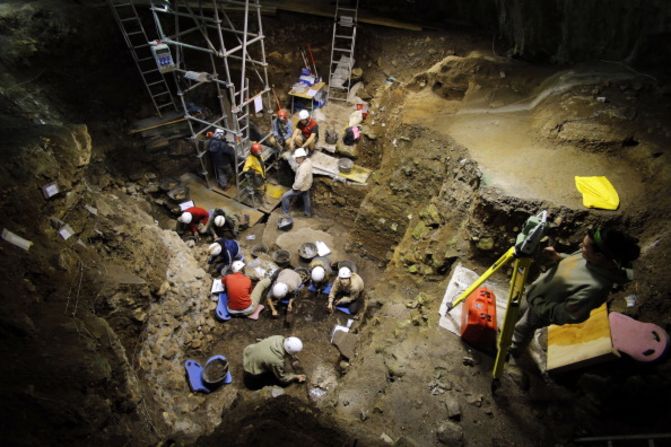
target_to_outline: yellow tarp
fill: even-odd
[[[594,208],[610,210],[616,210],[619,206],[620,201],[618,193],[610,182],[605,176],[583,177],[575,176],[576,189],[583,194],[583,205],[588,208]]]

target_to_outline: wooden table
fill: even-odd
[[[297,98],[305,99],[310,101],[310,111],[312,112],[314,109],[314,99],[317,94],[325,87],[325,82],[322,81],[312,86],[305,86],[305,88],[300,90],[293,88],[288,92],[291,97],[291,109],[292,115],[294,112],[294,98],[299,97]]]

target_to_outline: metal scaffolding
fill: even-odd
[[[201,173],[210,187],[210,174],[206,160],[207,148],[202,139],[208,131],[223,129],[229,143],[235,150],[235,177],[238,199],[241,193],[242,168],[250,150],[250,106],[254,106],[254,111],[271,110],[266,57],[259,0],[238,1],[234,0],[151,0],[151,9],[161,42],[169,46],[174,56],[175,68],[173,72],[177,89],[191,132],[191,136],[201,167]],[[193,105],[202,104],[207,95],[216,95],[219,109],[209,114],[204,114]],[[266,147],[263,155],[264,161],[272,157],[272,150]],[[268,134],[258,139],[264,142]],[[214,170],[215,177],[219,174]]]

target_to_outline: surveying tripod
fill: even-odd
[[[497,353],[492,372],[492,392],[496,391],[500,384],[500,379],[511,342],[515,323],[518,319],[521,299],[523,295],[529,268],[540,241],[545,233],[547,225],[547,211],[541,211],[538,215],[529,217],[525,223],[521,233],[517,236],[515,245],[507,250],[494,264],[463,292],[447,306],[446,314],[464,300],[493,274],[514,258],[513,272],[511,278],[506,310],[502,326],[497,338]]]

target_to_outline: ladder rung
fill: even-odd
[[[155,86],[153,85],[163,84],[164,82],[163,80],[159,80],[159,81],[152,82],[147,84],[148,87]]]
[[[135,31],[133,32],[127,33],[128,36],[132,36],[142,34],[144,33],[141,31]]]
[[[129,17],[125,18],[119,20],[122,22],[134,21],[133,20],[139,21],[139,19],[137,17],[133,16],[131,17]]]
[[[168,94],[170,94],[170,92],[168,91],[165,91],[155,94],[152,95],[154,98]]]
[[[354,8],[350,8],[338,7],[338,11],[345,11],[354,12],[358,10]]]
[[[151,73],[157,72],[160,71],[156,68],[153,69],[145,71],[142,71],[142,74],[145,75]]]
[[[334,51],[337,51],[349,53],[351,52],[351,49],[337,48],[333,48]]]
[[[329,86],[330,89],[345,90],[349,90],[345,87],[333,86]]]
[[[132,4],[131,2],[128,2],[124,3],[116,3],[115,2],[114,7],[120,7],[131,6]]]
[[[138,59],[138,63],[139,62],[153,61],[155,59],[152,57],[144,57],[146,58],[142,58]]]
[[[354,38],[353,36],[347,35],[335,35],[336,39],[337,38],[349,39],[350,40]]]
[[[175,105],[171,102],[163,104],[156,106],[160,109],[166,107],[172,107]]]

